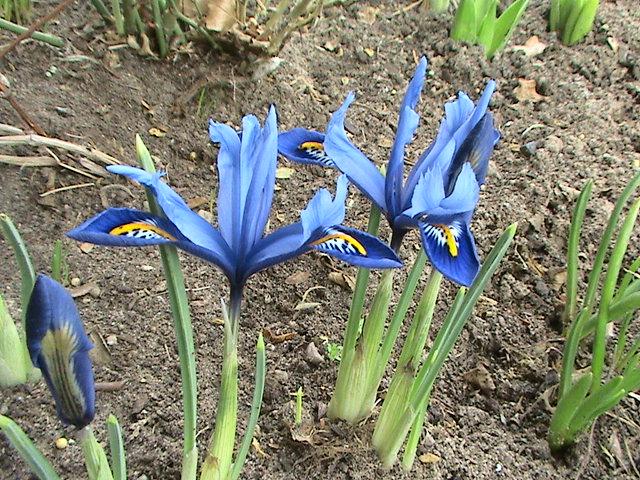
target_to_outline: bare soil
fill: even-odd
[[[491,106],[502,134],[473,225],[480,252],[485,255],[506,225],[519,222],[517,239],[478,305],[436,384],[419,453],[436,454],[438,462],[418,462],[410,473],[382,470],[368,446],[373,418],[354,428],[319,417],[330,398],[338,364],[327,356],[326,344],[341,342],[350,296],[350,291],[328,280],[332,270],[355,276],[355,269],[311,254],[254,276],[246,291],[240,346],[241,426],[246,422],[253,385],[255,340],[260,329],[291,337],[280,343],[268,339],[268,379],[256,440],[260,448],[251,450],[242,478],[251,479],[491,479],[635,479],[640,465],[639,401],[630,397],[601,418],[573,450],[552,459],[545,440],[550,414],[544,395],[557,383],[563,341],[558,316],[563,300],[563,269],[569,220],[577,194],[587,179],[595,180],[594,197],[588,210],[583,247],[585,263],[591,259],[617,195],[640,164],[640,11],[635,0],[602,1],[595,28],[585,42],[571,48],[561,45],[545,24],[547,2],[532,2],[509,46],[521,45],[534,34],[548,47],[533,58],[511,48],[487,62],[480,49],[448,40],[449,19],[436,18],[406,4],[384,0],[328,9],[314,27],[291,38],[279,56],[284,62],[274,73],[256,80],[246,59],[210,54],[198,44],[162,62],[141,57],[129,48],[109,49],[114,43],[87,2],[80,2],[48,28],[68,41],[63,50],[28,41],[0,64],[16,99],[50,136],[94,147],[133,165],[135,134],[140,134],[178,192],[208,209],[208,199],[216,188],[215,149],[207,140],[207,117],[238,126],[243,114],[254,113],[263,118],[269,104],[276,104],[282,130],[298,126],[321,129],[350,89],[359,95],[348,116],[355,143],[380,164],[386,162],[402,94],[419,55],[427,55],[431,69],[421,100],[422,123],[407,160],[415,158],[434,138],[445,102],[463,89],[475,99],[490,77],[499,83]],[[96,287],[77,301],[95,344],[95,371],[98,382],[125,382],[117,391],[98,391],[97,436],[105,440],[104,421],[110,412],[117,415],[125,431],[130,479],[179,479],[181,451],[180,379],[170,311],[157,249],[81,249],[63,233],[110,204],[144,208],[144,191],[111,175],[91,179],[62,168],[23,168],[1,165],[0,210],[12,216],[29,245],[37,268],[47,271],[55,239],[64,239],[70,277]],[[216,406],[221,354],[220,300],[227,294],[224,278],[214,267],[192,257],[182,256],[191,303],[198,361],[200,447],[206,447]],[[73,432],[61,426],[45,386],[41,383],[0,392],[0,413],[11,416],[34,438],[64,479],[86,478],[78,443],[57,451],[54,444],[61,435],[73,439]],[[283,163],[295,172],[279,181],[270,228],[293,221],[318,186],[333,188],[335,173]],[[19,277],[9,247],[0,244],[0,280],[10,308],[19,316]],[[0,479],[31,479],[26,466],[4,439],[0,437]],[[292,434],[291,393],[303,386],[306,435]],[[348,224],[364,228],[368,210],[367,201],[354,190],[349,201]],[[535,80],[540,101],[519,101],[514,91],[520,79]],[[480,390],[468,373],[483,365],[495,388]],[[25,127],[8,103],[0,102],[0,122]],[[408,236],[403,254],[409,264],[419,247],[418,235]],[[441,319],[455,288],[446,284],[437,307]],[[295,311],[305,292],[318,285],[304,300],[320,303],[313,311]],[[305,352],[312,341],[325,359],[316,365]],[[61,162],[80,167],[79,157],[58,151]],[[45,191],[85,183],[90,185],[41,197]],[[54,4],[46,0],[36,5],[40,15]],[[166,133],[161,138],[149,134],[151,127]],[[33,154],[34,149],[20,147],[19,154]],[[0,43],[12,38],[2,32]]]

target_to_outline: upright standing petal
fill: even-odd
[[[234,193],[237,189],[234,185],[236,164],[239,160],[241,142],[237,132],[227,125],[209,121],[209,135],[212,142],[220,144],[217,160],[218,176],[217,218],[220,231],[224,239],[231,247],[234,243],[234,232],[239,232],[241,225],[241,216],[238,197]]]
[[[422,57],[419,62],[414,75],[408,86],[400,108],[399,119],[395,139],[391,151],[385,178],[385,192],[386,204],[390,217],[394,217],[400,213],[402,205],[402,190],[405,148],[412,140],[420,118],[415,109],[420,97],[426,73],[427,65],[426,57]]]
[[[348,138],[344,126],[345,117],[349,106],[355,99],[354,93],[350,93],[343,104],[332,116],[326,131],[324,145],[325,150],[340,171],[347,175],[350,181],[356,185],[358,189],[382,210],[387,212],[384,189],[385,179],[377,168],[358,148],[354,146]]]
[[[26,320],[27,345],[33,362],[41,370],[55,400],[59,418],[66,424],[70,424],[82,429],[91,422],[95,413],[95,391],[92,367],[88,352],[93,346],[85,332],[72,297],[61,285],[45,275],[39,274],[36,280],[27,311]]]

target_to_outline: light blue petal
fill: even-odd
[[[243,252],[248,252],[262,236],[270,213],[275,185],[275,176],[277,160],[278,135],[277,130],[277,117],[275,108],[271,106],[264,126],[256,137],[251,159],[247,163],[251,163],[251,180],[244,209],[242,230]]]
[[[296,128],[279,134],[278,139],[278,149],[280,154],[291,161],[306,164],[310,164],[334,168],[336,167],[334,162],[327,154],[324,149],[324,143],[325,135],[319,132],[302,128]]]
[[[393,217],[400,212],[402,204],[402,191],[405,148],[412,140],[420,119],[415,109],[418,102],[423,85],[427,67],[427,58],[422,57],[409,84],[401,105],[396,136],[391,151],[385,179],[385,197],[389,215]]]
[[[126,166],[110,166],[106,168],[111,172],[125,176],[147,187],[155,197],[164,214],[189,241],[215,253],[222,258],[228,256],[228,246],[218,230],[189,208],[184,200],[164,182],[160,181],[161,173],[153,174],[137,168]]]
[[[463,166],[461,171],[457,178],[451,194],[441,201],[440,207],[449,214],[454,214],[466,212],[474,210],[479,198],[480,188],[476,179],[475,173],[470,163],[466,162]]]
[[[414,191],[412,199],[411,208],[402,213],[405,215],[414,218],[421,218],[429,214],[439,207],[445,196],[442,171],[439,168],[435,167],[425,172],[421,177]]]
[[[303,231],[303,227],[301,222],[297,222],[278,229],[261,239],[255,246],[250,258],[247,260],[248,267],[244,277],[246,278],[257,272],[276,264],[281,263],[290,259],[298,256],[309,249],[305,246],[305,237]]]
[[[383,176],[377,168],[358,148],[354,146],[348,138],[344,126],[345,117],[348,107],[355,99],[354,93],[350,93],[343,104],[332,116],[327,128],[324,144],[325,150],[336,165],[338,169],[347,175],[349,179],[360,191],[385,212],[387,212],[384,190],[385,186],[385,181]]]
[[[223,237],[228,244],[232,246],[234,239],[234,231],[240,232],[241,224],[241,212],[239,208],[239,201],[234,194],[235,169],[240,157],[240,149],[241,143],[237,132],[228,125],[209,121],[209,135],[212,142],[221,144],[217,159],[218,175],[218,188],[217,211],[218,226]]]
[[[346,175],[342,175],[338,178],[335,199],[332,200],[331,195],[326,189],[320,189],[301,213],[301,221],[303,228],[303,233],[305,238],[310,238],[319,230],[342,223],[345,213],[345,202],[348,189],[348,180]]]
[[[27,310],[25,327],[29,352],[34,365],[40,368],[56,403],[57,414],[63,423],[82,428],[91,422],[95,414],[95,390],[92,366],[88,353],[93,346],[85,332],[78,312],[71,295],[57,282],[45,275],[38,274]]]

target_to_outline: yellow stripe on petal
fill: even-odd
[[[119,226],[118,226],[109,231],[111,235],[132,237],[146,240],[162,238],[173,241],[177,240],[173,236],[164,230],[152,224],[143,222],[133,222]]]
[[[334,231],[314,242],[310,245],[315,246],[324,247],[331,250],[337,250],[343,253],[355,253],[348,250],[354,249],[361,255],[366,256],[367,252],[363,245],[355,238],[347,234],[340,232],[334,230]]]
[[[452,230],[448,226],[444,225],[436,225],[440,229],[444,236],[449,252],[452,257],[457,257],[458,253],[458,245],[456,239]]]
[[[311,141],[307,141],[309,142],[304,142],[298,147],[302,150],[319,150],[324,151],[324,147],[323,143],[319,142]]]
[[[68,324],[59,329],[48,331],[42,340],[42,346],[41,355],[44,360],[59,403],[59,407],[62,413],[68,420],[81,419],[84,414],[86,406],[85,400],[80,387],[75,376],[73,357],[78,347],[78,340]]]

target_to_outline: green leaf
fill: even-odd
[[[563,35],[563,42],[570,46],[579,42],[584,39],[591,29],[592,29],[596,14],[599,4],[599,0],[584,0],[582,8],[578,9],[574,7],[574,11],[578,11],[577,15],[575,15],[575,19],[572,11],[564,30]]]
[[[476,41],[480,18],[477,17],[477,8],[474,0],[461,0],[456,13],[450,37],[455,40],[473,43]]]
[[[497,0],[491,1],[491,3],[480,23],[477,39],[477,43],[484,47],[486,53],[491,49],[493,41],[496,23],[496,18]]]
[[[549,17],[549,28],[552,32],[559,28],[560,8],[561,0],[551,0],[550,10]]]
[[[0,388],[12,387],[27,382],[31,364],[28,352],[23,341],[20,337],[18,330],[6,307],[3,297],[0,294]]]
[[[488,58],[492,58],[495,53],[500,50],[503,49],[513,32],[524,12],[528,4],[528,0],[516,0],[503,12],[497,20],[495,25],[493,41],[490,48],[486,53]]]
[[[266,373],[266,361],[265,346],[262,334],[260,332],[256,347],[256,365],[255,384],[250,416],[247,426],[247,428],[235,461],[232,468],[231,479],[235,480],[239,478],[252,442],[260,411],[264,389]]]
[[[107,422],[107,426],[110,450],[111,454],[111,467],[113,474],[115,480],[127,480],[126,463],[122,431],[117,419],[114,415],[109,415]]]
[[[584,400],[591,386],[593,379],[593,375],[589,372],[578,379],[559,400],[553,415],[549,428],[548,441],[552,451],[557,451],[573,441],[567,438],[569,428],[578,409]]]
[[[79,438],[85,459],[85,463],[89,480],[113,480],[112,473],[106,455],[102,446],[96,439],[90,426],[88,426],[79,431]]]
[[[0,428],[11,445],[17,450],[19,454],[28,464],[32,472],[41,480],[61,480],[55,471],[49,462],[42,454],[20,427],[12,420],[6,416],[0,415]]]

